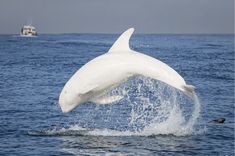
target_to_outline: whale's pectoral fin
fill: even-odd
[[[132,35],[134,31],[134,28],[131,28],[127,30],[123,33],[121,35],[115,42],[109,50],[108,53],[112,53],[119,52],[117,53],[124,52],[130,52],[131,50],[129,46],[129,42],[130,38]]]
[[[123,99],[123,96],[118,95],[114,95],[112,96],[102,96],[96,97],[92,99],[91,98],[91,102],[93,102],[99,104],[110,104],[114,102],[121,101],[119,100]]]

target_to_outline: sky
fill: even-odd
[[[177,34],[229,34],[234,33],[234,0],[0,0],[0,34],[18,34],[22,26],[31,20],[33,24],[37,29],[39,34],[46,33],[112,33],[118,33],[122,32],[128,28],[134,27],[137,33],[151,33],[160,34],[158,33]]]

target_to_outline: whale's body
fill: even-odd
[[[70,111],[80,104],[85,102],[90,101],[94,102],[98,104],[107,104],[121,99],[121,96],[115,96],[109,97],[104,94],[110,90],[110,89],[116,86],[134,76],[140,75],[158,80],[163,82],[183,92],[187,95],[191,96],[194,90],[194,87],[186,84],[183,78],[173,69],[166,64],[154,58],[138,52],[134,51],[129,48],[129,39],[134,31],[133,27],[122,34],[110,49],[107,53],[97,57],[86,64],[79,69],[70,79],[66,84],[63,89],[60,95],[59,99],[59,103],[61,108],[63,112],[68,112]]]

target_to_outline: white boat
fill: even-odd
[[[33,37],[37,36],[37,32],[35,27],[31,25],[24,25],[22,29],[21,28],[21,32],[20,35],[26,37]]]

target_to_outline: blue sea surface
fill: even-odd
[[[183,95],[165,84],[145,77],[137,77],[122,84],[112,92],[124,95],[124,99],[111,105],[97,105],[91,102],[80,105],[70,113],[63,114],[58,104],[59,95],[64,85],[75,72],[86,63],[96,57],[107,52],[119,35],[95,34],[61,34],[59,35],[41,35],[37,37],[20,37],[16,35],[0,35],[0,155],[14,155],[18,156],[33,155],[47,156],[52,155],[182,155],[234,155],[234,35],[133,35],[130,44],[130,48],[160,60],[172,67],[183,77],[188,84],[194,85],[200,102],[191,101]],[[226,119],[224,124],[216,124],[208,121],[222,117]]]

